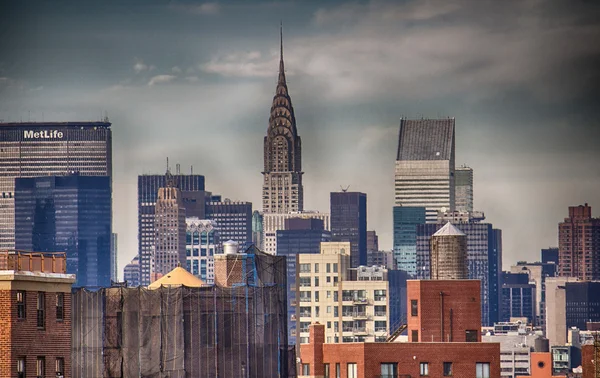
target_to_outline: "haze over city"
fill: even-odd
[[[467,1],[339,2],[189,2],[141,1],[88,4],[61,2],[2,3],[0,11],[0,119],[7,121],[98,120],[108,114],[113,129],[113,231],[119,234],[119,270],[137,254],[137,175],[144,173],[165,173],[167,156],[173,168],[179,162],[183,173],[193,171],[206,177],[206,189],[232,199],[250,201],[260,210],[264,137],[277,78],[280,19],[283,23],[287,83],[293,100],[299,135],[303,138],[305,209],[329,212],[329,192],[345,187],[368,194],[368,229],[378,231],[381,249],[391,249],[394,166],[400,117],[456,118],[456,163],[473,167],[475,209],[485,212],[487,220],[503,231],[503,267],[521,260],[536,261],[541,248],[557,245],[557,223],[567,216],[567,207],[587,203],[599,209],[600,170],[598,84],[600,76],[599,5],[581,2],[471,2]]]

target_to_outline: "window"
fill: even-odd
[[[411,316],[418,316],[418,300],[411,300]]]
[[[476,363],[476,378],[490,378],[490,363],[478,363],[480,362]]]
[[[330,378],[330,365],[328,364],[324,364],[324,378]]]
[[[64,293],[57,293],[56,296],[56,319],[60,321],[64,321]]]
[[[329,263],[327,263],[326,266],[326,273],[330,273],[331,268],[331,264]]]
[[[310,365],[308,364],[302,364],[302,375],[308,376],[309,374],[310,376]]]
[[[443,362],[443,376],[452,376],[452,362]]]
[[[314,294],[314,300],[315,302],[319,302],[319,291],[315,291]]]
[[[19,357],[17,360],[17,378],[25,378],[25,373],[26,373],[25,369],[26,363],[25,357]]]
[[[477,342],[478,340],[478,335],[477,330],[466,330],[466,342]]]
[[[64,373],[65,371],[64,366],[65,368],[65,363],[64,358],[60,357],[57,357],[56,360],[56,367],[55,365],[56,375],[58,377],[64,377]]]
[[[314,265],[314,271],[315,273],[319,273],[319,265],[320,264],[316,263]]]
[[[38,292],[37,301],[37,327],[40,328],[44,328],[45,326],[45,293],[43,292]]]
[[[336,363],[336,367],[335,378],[341,378],[341,368],[340,363]]]
[[[418,339],[418,330],[412,330],[411,333],[411,340],[412,342],[416,342],[420,341]]]
[[[312,265],[304,263],[306,264],[300,264],[300,273],[310,273],[311,271],[310,266]]]
[[[17,318],[20,319],[25,319],[26,317],[26,295],[25,291],[17,291],[16,295],[17,311]]]
[[[319,277],[315,277],[314,280],[314,286],[317,287],[319,286]]]
[[[333,263],[333,273],[338,273],[338,263]]]
[[[36,377],[39,378],[45,378],[45,358],[43,357],[37,357],[36,366]]]
[[[347,366],[347,378],[356,378],[358,377],[357,370],[357,364],[355,363],[348,363]]]
[[[420,375],[423,376],[428,376],[429,374],[429,363],[427,362],[421,362],[420,365]]]
[[[395,363],[381,363],[380,368],[380,378],[396,378],[398,373],[397,370],[397,364]]]

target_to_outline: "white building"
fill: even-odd
[[[211,220],[203,220],[194,217],[190,218],[186,218],[186,254],[187,270],[204,281],[207,284],[214,284],[214,255],[218,253],[217,248],[219,242],[216,227],[216,222]]]

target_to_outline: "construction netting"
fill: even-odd
[[[280,284],[280,273],[263,265],[264,272],[257,274],[265,260],[256,259],[246,284],[229,287],[210,286],[197,288],[181,287],[164,287],[154,290],[143,288],[109,288],[93,292],[83,289],[73,292],[72,311],[72,370],[74,378],[104,377],[109,378],[133,377],[148,378],[221,377],[226,378],[245,377],[295,377],[295,355],[287,346],[286,299],[285,284]]]

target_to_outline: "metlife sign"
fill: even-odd
[[[28,130],[24,130],[23,138],[26,139],[61,139],[64,137],[64,133],[62,131],[54,130],[44,130],[38,131]]]

